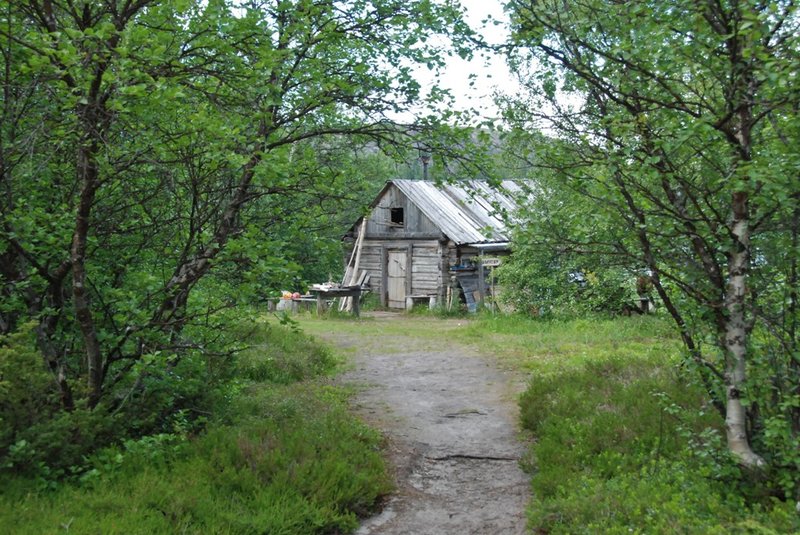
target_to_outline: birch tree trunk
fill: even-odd
[[[732,454],[744,465],[751,468],[765,466],[764,460],[752,450],[748,439],[747,420],[747,412],[741,398],[746,377],[748,329],[745,311],[745,298],[747,291],[747,275],[750,259],[749,243],[750,239],[748,196],[747,192],[735,192],[732,196],[732,229],[733,249],[730,253],[728,265],[728,281],[725,299],[725,307],[727,314],[725,322],[724,343],[727,354],[725,375],[726,387],[726,408],[725,423],[728,446]]]
[[[88,386],[89,391],[88,404],[91,409],[99,402],[102,392],[103,358],[94,321],[92,317],[91,301],[87,293],[86,253],[90,223],[91,210],[98,187],[98,171],[90,145],[79,148],[78,163],[78,172],[81,190],[71,249],[71,259],[73,280],[72,289],[75,313],[83,339],[86,354]]]

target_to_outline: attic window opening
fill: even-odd
[[[400,226],[404,226],[404,208],[390,208],[390,221],[392,225]]]

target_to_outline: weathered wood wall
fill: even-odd
[[[406,286],[406,295],[418,295],[441,296],[443,292],[443,284],[447,282],[447,276],[446,271],[449,264],[443,262],[442,249],[439,241],[429,240],[397,240],[371,239],[368,233],[362,248],[360,270],[367,271],[370,275],[369,287],[381,297],[381,302],[385,304],[385,296],[387,280],[387,259],[390,251],[405,251],[408,259],[406,266],[408,273],[408,282]]]
[[[413,245],[412,252],[412,274],[411,295],[423,295],[436,296],[440,295],[439,288],[442,283],[442,278],[440,256],[438,244],[433,247],[419,245]]]
[[[396,186],[392,185],[387,190],[373,209],[367,222],[367,237],[373,239],[437,239],[442,237],[440,229],[407,198]],[[391,208],[402,208],[404,215],[404,223],[401,227],[391,223]]]
[[[364,244],[362,250],[360,270],[367,271],[370,275],[370,279],[369,286],[372,291],[379,291],[381,283],[382,263],[382,247],[380,242],[374,242],[367,239]]]

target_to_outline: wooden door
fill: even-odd
[[[388,250],[388,257],[387,266],[388,308],[405,308],[407,268],[407,250]]]

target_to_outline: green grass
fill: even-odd
[[[599,318],[542,321],[519,317],[483,316],[454,333],[462,342],[472,344],[495,356],[502,365],[526,373],[530,380],[520,399],[521,424],[533,437],[528,467],[531,472],[534,496],[529,509],[530,528],[539,533],[800,533],[800,515],[794,512],[794,504],[748,499],[738,483],[740,473],[724,452],[720,431],[724,422],[709,405],[692,375],[681,367],[680,346],[668,321],[655,317]]]
[[[488,351],[515,368],[540,374],[559,372],[567,368],[577,368],[585,363],[611,356],[639,359],[651,357],[662,357],[666,360],[674,359],[679,349],[679,344],[667,322],[652,317],[609,318],[591,318],[571,320],[547,320],[533,319],[522,316],[480,315],[477,321],[472,322],[459,334],[463,341],[479,345],[484,351]]]
[[[55,533],[255,533],[288,534],[347,533],[357,528],[357,517],[369,513],[381,497],[392,489],[380,451],[381,439],[377,433],[352,417],[347,411],[347,392],[328,383],[324,376],[332,371],[337,361],[331,353],[308,337],[280,326],[260,327],[248,335],[254,346],[239,356],[238,381],[231,386],[231,401],[200,436],[187,439],[171,435],[142,439],[95,455],[95,470],[84,475],[82,483],[63,483],[54,491],[43,491],[36,480],[8,477],[0,483],[0,533]]]
[[[459,331],[475,318],[439,318],[431,315],[398,313],[390,313],[387,317],[364,316],[355,320],[351,315],[346,318],[306,315],[301,315],[297,317],[298,324],[304,332],[314,336],[336,334],[345,335],[350,333],[362,335],[401,336],[408,336],[411,332],[415,338],[427,340],[440,338],[443,333],[449,333]]]

